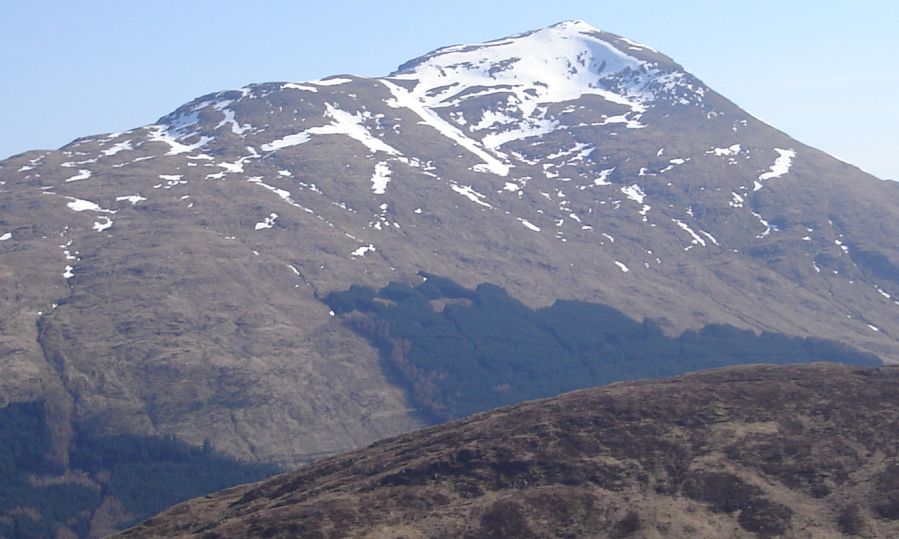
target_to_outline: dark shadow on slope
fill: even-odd
[[[186,445],[172,437],[104,436],[78,431],[69,452],[70,467],[62,470],[46,457],[53,450],[42,402],[15,402],[0,410],[0,536],[12,539],[54,537],[64,529],[81,537],[89,536],[100,505],[120,507],[113,516],[119,521],[105,523],[121,529],[136,523],[176,503],[238,484],[262,479],[280,471],[273,466],[243,463],[214,451],[208,445],[202,448]]]
[[[629,379],[668,377],[698,370],[739,364],[760,363],[782,364],[827,361],[864,366],[882,365],[877,357],[831,341],[765,332],[760,334],[726,325],[711,325],[673,337],[666,336],[650,318],[639,322],[608,306],[560,299],[551,306],[533,311],[493,284],[482,284],[472,291],[439,276],[423,275],[428,278],[416,288],[394,282],[379,290],[354,285],[348,291],[331,293],[323,300],[357,332],[370,339],[381,351],[387,371],[404,382],[416,404],[438,422],[521,401],[550,396],[580,388],[596,386]]]

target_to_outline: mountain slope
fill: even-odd
[[[724,325],[708,325],[696,331],[686,331],[676,337],[666,336],[652,320],[636,321],[607,306],[569,300],[556,301],[553,305],[532,311],[495,285],[483,284],[472,291],[434,275],[424,275],[425,281],[415,288],[394,282],[378,291],[357,286],[343,292],[331,293],[323,299],[333,311],[380,350],[385,367],[403,387],[407,387],[414,404],[437,423],[523,401],[554,396],[565,392],[627,380],[668,377],[700,370],[749,363],[785,364],[827,361],[859,366],[882,366],[878,358],[828,340],[792,337],[768,332],[760,334]]]
[[[190,446],[171,437],[99,436],[79,430],[66,455],[70,465],[64,469],[45,458],[51,447],[42,403],[13,403],[0,410],[0,538],[25,539],[52,537],[103,537],[141,521],[176,503],[223,488],[268,477],[280,471],[269,465],[241,462],[213,451],[207,443],[202,449]]]
[[[873,370],[820,364],[789,367],[749,366],[710,371],[659,382],[628,382],[515,406],[385,441],[260,483],[240,487],[182,504],[121,535],[125,537],[682,537],[754,537],[895,536],[899,531],[899,459],[893,426],[899,418],[899,370],[894,367]]]
[[[712,323],[831,339],[892,361],[899,359],[899,251],[893,231],[899,230],[899,186],[880,181],[801,143],[749,116],[658,51],[575,21],[479,45],[447,47],[407,63],[389,77],[366,79],[350,75],[303,83],[269,83],[203,96],[152,124],[128,132],[82,138],[57,151],[25,153],[0,163],[0,395],[7,401],[45,401],[58,463],[65,466],[73,423],[104,434],[176,435],[197,446],[205,440],[233,456],[289,464],[303,462],[423,425],[403,390],[385,376],[376,351],[330,314],[321,297],[354,284],[381,287],[391,280],[418,284],[420,270],[441,274],[469,287],[492,281],[535,308],[566,298],[606,304],[638,320],[649,316],[670,334]]]

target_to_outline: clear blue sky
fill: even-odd
[[[255,82],[308,80],[339,73],[375,76],[387,74],[402,62],[444,45],[483,41],[576,18],[658,48],[747,111],[804,142],[823,149],[882,178],[899,178],[899,2],[890,0],[858,2],[828,1],[679,2],[626,0],[547,1],[461,0],[443,2],[394,0],[309,2],[293,1],[88,1],[8,0],[0,17],[0,61],[4,74],[0,92],[0,158],[33,148],[56,148],[79,136],[127,129],[149,123],[198,95]]]

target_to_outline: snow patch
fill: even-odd
[[[331,86],[340,85],[352,82],[352,79],[336,77],[325,80],[321,80],[309,81],[309,84],[313,84],[319,86]]]
[[[417,92],[415,94],[392,82],[380,78],[381,83],[391,91],[393,99],[387,102],[387,105],[396,108],[407,108],[419,116],[425,124],[435,129],[442,135],[452,140],[479,158],[483,161],[484,170],[500,176],[508,176],[510,167],[502,162],[496,157],[490,154],[476,141],[468,137],[460,130],[442,118],[426,106],[426,97]]]
[[[769,171],[762,174],[758,177],[758,181],[764,181],[780,177],[788,173],[791,167],[792,161],[796,157],[796,152],[791,149],[787,149],[775,148],[775,151],[779,154]],[[757,186],[755,190],[759,190]]]
[[[468,128],[472,131],[478,131],[493,127],[497,125],[506,125],[515,123],[519,120],[500,111],[488,110],[483,111],[482,116],[479,122],[475,124],[471,124]]]
[[[510,142],[527,138],[535,137],[550,133],[558,127],[559,122],[542,118],[530,119],[532,120],[523,121],[515,128],[494,133],[491,133],[483,137],[482,142],[485,147],[489,149],[494,149]]]
[[[711,241],[715,246],[719,246],[719,244],[716,238],[711,234],[701,229],[700,228],[699,232]]]
[[[776,226],[772,225],[768,222],[759,214],[753,211],[751,214],[756,217],[763,226],[767,229],[762,233],[756,236],[757,239],[762,239],[768,236],[772,232],[778,231]]]
[[[628,267],[623,263],[619,261],[614,261],[615,265],[623,272],[626,273],[630,271]]]
[[[629,39],[624,37],[619,37],[618,39],[626,43],[635,49],[643,49],[648,50],[655,53],[659,53],[659,51],[651,47]]]
[[[493,209],[492,205],[484,201],[486,196],[476,191],[470,185],[462,186],[451,182],[450,188],[457,193],[482,206]]]
[[[309,141],[311,137],[306,131],[299,133],[288,135],[280,139],[261,145],[261,149],[266,152],[270,152],[279,150],[288,147],[299,145]]]
[[[299,84],[293,83],[286,83],[281,86],[282,90],[288,89],[292,89],[302,91],[307,91],[315,93],[319,90],[313,86]]]
[[[122,142],[116,144],[107,149],[102,151],[102,154],[107,157],[113,156],[123,151],[133,150],[130,139]]]
[[[148,198],[143,197],[139,194],[135,195],[121,196],[115,198],[116,201],[128,201],[131,205],[135,205],[137,203],[141,201],[146,201]]]
[[[728,157],[735,156],[741,152],[741,144],[734,144],[726,148],[714,148],[711,150],[706,152],[706,154],[713,154],[719,157]]]
[[[399,151],[389,145],[382,140],[373,136],[365,125],[365,121],[371,119],[371,113],[366,111],[353,114],[340,109],[327,102],[325,116],[331,118],[332,122],[328,125],[310,128],[302,132],[290,135],[261,146],[263,151],[274,151],[286,147],[293,146],[307,142],[311,135],[326,135],[330,134],[345,135],[362,143],[373,153],[382,152],[392,155],[402,155]]]
[[[99,232],[101,232],[109,228],[113,225],[113,220],[105,216],[100,216],[98,221],[95,221],[93,225],[93,229]]]
[[[646,195],[640,186],[633,184],[633,185],[622,187],[621,192],[629,199],[641,205],[642,206],[638,213],[641,215],[643,222],[648,221],[647,213],[651,210],[651,206],[643,203]]]
[[[614,166],[613,168],[600,171],[599,176],[592,181],[595,186],[602,186],[611,185],[608,179],[611,174],[615,169]]]
[[[77,174],[65,180],[66,183],[71,182],[83,180],[90,178],[92,174],[91,170],[84,169],[80,169]]]
[[[261,177],[249,177],[247,181],[261,186],[273,192],[290,205],[301,209],[308,213],[314,213],[311,209],[305,207],[295,202],[291,197],[291,193],[288,191],[270,185],[263,182]]]
[[[368,246],[362,246],[350,253],[350,256],[356,257],[360,257],[365,256],[368,252],[372,252],[376,251],[375,247],[371,244],[366,245]]]
[[[268,217],[264,218],[264,220],[255,224],[255,230],[269,229],[273,227],[275,222],[278,217],[278,213],[271,213]]]
[[[226,173],[244,173],[244,163],[249,160],[259,158],[260,156],[256,150],[250,146],[245,147],[250,153],[250,155],[241,157],[233,163],[229,162],[216,163],[215,166],[216,166],[226,169],[218,173],[210,174],[205,175],[207,179],[223,179]]]
[[[161,142],[169,145],[169,150],[165,155],[169,156],[189,153],[206,145],[214,140],[215,137],[201,136],[199,140],[192,144],[184,144],[179,140],[191,135],[183,135],[180,131],[184,126],[173,129],[165,125],[152,125],[147,127],[150,130],[148,139],[152,142]]]
[[[603,126],[614,124],[624,124],[624,127],[630,129],[641,129],[646,127],[646,125],[634,119],[630,118],[626,115],[616,115],[605,118],[607,119],[596,125]]]
[[[188,183],[181,179],[183,175],[171,175],[161,174],[158,178],[165,180],[165,184],[162,186],[166,189],[170,189],[175,186]]]
[[[224,117],[215,127],[214,129],[218,129],[226,125],[230,124],[232,133],[240,135],[253,128],[248,124],[241,126],[237,121],[235,117],[235,113],[232,109],[226,108],[232,101],[223,101],[223,102],[216,104],[213,108],[218,111],[223,113]]]
[[[683,222],[677,219],[672,219],[681,229],[687,232],[692,238],[692,243],[695,245],[700,245],[704,247],[706,246],[706,241],[701,238],[690,226]]]
[[[640,186],[635,184],[621,188],[621,192],[628,198],[638,203],[639,204],[643,204],[645,194]]]
[[[244,173],[243,163],[241,159],[233,163],[227,162],[218,163],[217,166],[224,168],[228,173]]]
[[[77,212],[86,211],[93,211],[105,213],[115,214],[117,211],[105,209],[93,202],[72,197],[65,197],[69,199],[67,207],[72,210]]]
[[[390,169],[387,161],[381,161],[375,165],[375,169],[371,179],[373,194],[381,195],[385,194],[387,186],[390,181],[391,170]]]
[[[531,230],[536,232],[540,232],[541,230],[540,228],[526,220],[527,219],[519,218],[518,217],[518,221],[527,228]]]

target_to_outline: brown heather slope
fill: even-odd
[[[120,537],[321,537],[753,537],[757,536],[832,537],[844,536],[897,537],[899,529],[899,368],[859,369],[826,363],[787,367],[749,366],[707,371],[664,381],[628,382],[518,405],[373,444],[367,449],[338,456],[264,482],[239,487],[184,503],[125,533]]]

